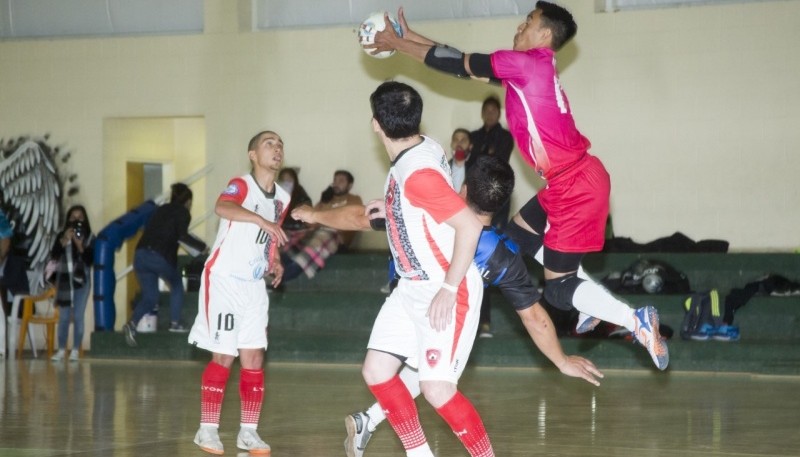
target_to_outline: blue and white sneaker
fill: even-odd
[[[659,370],[665,370],[669,363],[669,357],[668,348],[665,342],[660,335],[659,330],[659,319],[657,311],[653,306],[647,306],[638,309],[634,312],[635,320],[635,327],[633,333],[634,338],[643,346],[647,349],[650,354],[652,359]]]
[[[364,412],[358,412],[345,417],[345,424],[347,431],[347,437],[344,442],[344,445],[347,457],[362,457],[367,444],[373,433],[369,428],[370,417]]]
[[[576,334],[582,334],[587,333],[592,331],[601,321],[600,319],[581,312],[579,315],[578,321],[576,327]]]
[[[712,338],[718,341],[738,341],[740,338],[740,332],[738,326],[726,325],[721,325],[715,329]]]
[[[715,334],[716,330],[711,324],[705,323],[700,326],[700,328],[691,333],[689,336],[691,340],[700,341],[707,341]]]

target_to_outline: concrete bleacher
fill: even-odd
[[[327,267],[312,280],[302,277],[287,283],[283,292],[271,292],[268,360],[328,363],[361,363],[370,330],[385,296],[378,290],[387,282],[388,253],[352,253],[334,256]],[[683,341],[677,336],[683,316],[683,295],[624,295],[624,299],[635,305],[651,304],[659,310],[661,322],[675,330],[675,337],[669,342],[671,357],[670,370],[750,372],[764,374],[800,374],[800,296],[779,297],[755,296],[737,312],[734,324],[740,326],[742,337],[738,342],[704,341]],[[610,271],[623,270],[639,257],[665,261],[687,275],[694,290],[717,288],[723,297],[732,289],[757,280],[770,273],[779,274],[796,281],[800,275],[800,255],[784,254],[596,254],[587,257],[584,264],[588,272],[597,278],[602,278]],[[494,337],[476,340],[470,363],[482,366],[550,367],[549,363],[531,343],[514,312],[495,290],[492,315]],[[189,345],[186,335],[166,332],[168,300],[164,293],[159,318],[159,331],[152,334],[139,334],[137,348],[126,346],[121,332],[97,332],[92,335],[90,357],[105,358],[172,359],[208,360],[208,354]],[[654,369],[646,350],[621,339],[564,338],[560,339],[566,352],[590,358],[602,369]],[[196,293],[189,293],[184,311],[185,323],[191,325],[196,311]],[[533,276],[540,276],[540,269],[532,267]]]

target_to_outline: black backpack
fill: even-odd
[[[693,339],[707,339],[709,329],[713,328],[717,328],[723,325],[722,312],[719,296],[719,292],[715,288],[708,291],[694,293],[687,297],[684,303],[685,314],[681,326],[680,334],[682,339],[686,340]]]

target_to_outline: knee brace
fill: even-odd
[[[504,232],[510,238],[519,246],[520,252],[521,254],[530,256],[532,259],[542,246],[543,244],[543,239],[542,235],[531,232],[521,227],[512,219],[508,223]]]
[[[572,273],[558,278],[545,281],[544,296],[549,304],[558,309],[566,311],[573,309],[573,297],[577,288],[584,280],[577,277],[577,273]]]

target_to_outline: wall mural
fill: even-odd
[[[69,164],[72,154],[61,146],[52,146],[49,141],[49,134],[42,137],[24,136],[7,140],[0,138],[0,209],[12,223],[15,231],[13,248],[18,254],[27,256],[31,270],[42,271],[61,225],[66,205],[79,191],[77,175],[70,171]]]

